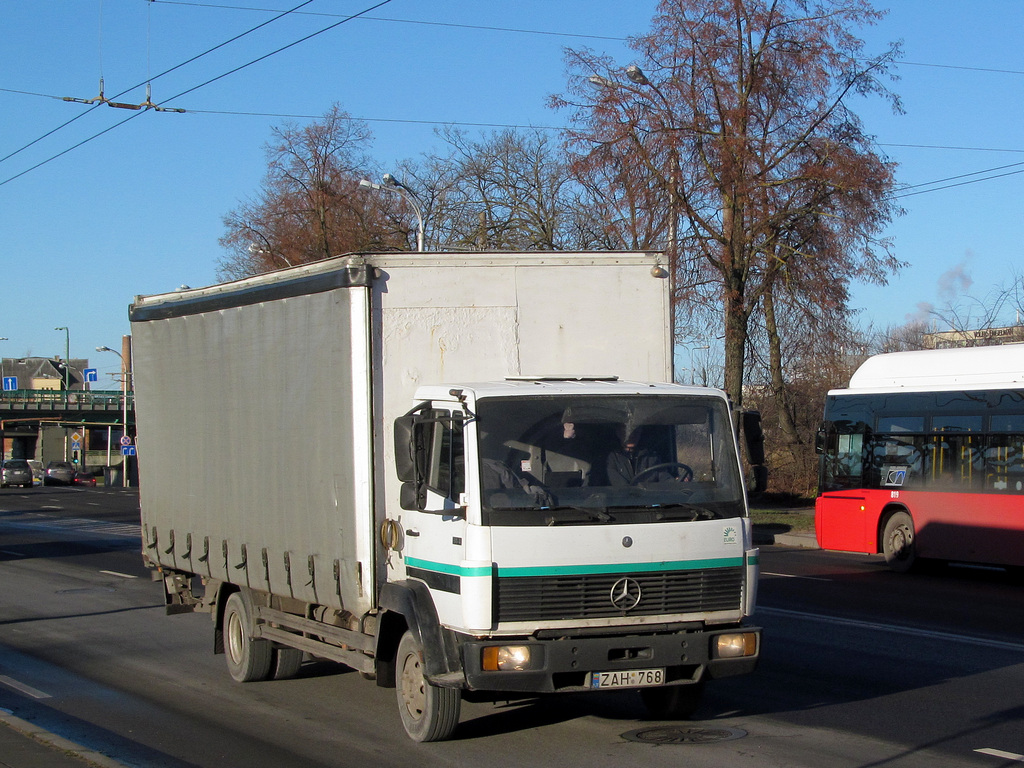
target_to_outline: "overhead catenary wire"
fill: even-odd
[[[368,14],[391,1],[385,0],[361,12],[346,16],[334,13],[301,11],[314,0],[307,0],[285,11],[271,9],[175,0],[150,0],[149,5],[156,3],[275,13],[274,17],[152,77],[112,97],[116,98],[143,85],[147,85],[147,97],[144,103],[127,107],[164,110],[151,102],[148,87],[153,80],[175,71],[289,14],[341,18],[338,22],[172,96],[167,101],[177,99],[337,27],[341,24],[357,19],[517,33],[589,38],[623,41],[627,38],[528,29],[376,17]],[[458,126],[500,129],[564,130],[564,126],[534,125],[446,120],[360,117],[354,119],[368,122]],[[2,186],[68,153],[124,124],[139,114],[135,114],[87,138],[8,179],[0,182]],[[911,193],[906,190],[938,184],[962,177],[953,177],[910,186],[894,193],[893,197],[905,197],[1016,174],[1012,172]],[[901,147],[950,150],[1024,153],[1024,149],[877,143],[881,147]],[[308,119],[317,119],[322,115],[206,110],[188,110],[194,113]],[[89,113],[100,104],[93,104],[91,108],[0,159],[2,163]],[[1024,74],[1013,70],[933,64],[899,61],[911,65],[1012,74]],[[62,98],[49,95],[0,87],[0,91],[50,98]],[[965,175],[985,174],[1001,168],[973,172]],[[165,111],[186,111],[181,109]]]
[[[211,78],[200,84],[187,89],[171,97],[166,101],[171,101],[208,85],[284,51],[334,29],[347,22],[359,17],[364,13],[368,13],[391,2],[391,0],[383,0],[362,11],[351,15],[337,22],[248,62],[218,76]],[[97,133],[17,174],[0,181],[1,187],[55,160],[138,117],[146,113],[141,111],[134,113],[125,119],[108,127]],[[179,68],[185,64],[180,64],[168,71]],[[300,7],[313,0],[307,0]]]
[[[474,25],[462,23],[367,16],[363,15],[362,20],[404,24],[410,24],[499,32],[604,40],[618,42],[628,42],[629,37],[590,34],[577,32],[565,32],[485,25]],[[893,60],[895,64],[919,67],[940,68],[1001,74],[1024,75],[1024,70],[1020,70],[920,62],[905,60]],[[277,13],[275,9],[233,5],[197,2],[193,0],[149,0],[154,3],[228,10],[236,10],[269,13]],[[300,14],[304,15],[328,17],[339,16],[343,14],[310,11]]]
[[[116,99],[145,84],[171,73],[208,55],[295,12],[314,1],[315,0],[305,0],[290,9],[204,51],[162,72],[154,77],[149,77],[146,82],[139,83],[116,94],[111,98]],[[4,162],[85,116],[101,105],[97,102],[87,110],[40,136],[23,146],[0,159],[0,163]],[[50,96],[48,97],[63,100],[64,97]],[[76,148],[85,142],[81,142],[70,149]],[[67,153],[65,151],[51,160]]]

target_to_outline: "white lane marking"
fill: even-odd
[[[0,550],[0,554],[4,554],[15,557],[26,557],[25,553],[13,552],[15,551]]]
[[[991,748],[974,749],[975,752],[995,757],[1006,760],[1018,762],[1024,762],[1024,755],[1013,753]]]
[[[766,576],[770,576],[808,580],[831,582],[831,579],[820,577],[812,577],[781,573],[767,572],[762,571],[760,575]]]
[[[32,512],[21,515],[27,520],[9,519],[4,522],[13,527],[34,528],[41,528],[51,530],[62,530],[103,535],[120,536],[134,538],[140,536],[140,526],[137,524],[108,522],[81,518],[63,518]]]
[[[118,572],[106,570],[100,570],[101,573],[117,577],[128,579],[134,579],[138,576],[126,574]]]
[[[50,698],[51,695],[31,687],[7,676],[0,675],[0,683],[29,696],[38,699]]]
[[[894,625],[828,616],[784,609],[757,606],[755,613],[765,613],[833,624],[888,632],[950,642],[956,642],[1002,650],[1024,652],[1024,644],[1008,642],[898,625]]]

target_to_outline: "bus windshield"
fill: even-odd
[[[485,522],[493,525],[540,524],[590,524],[597,522],[688,520],[734,517],[744,515],[743,493],[729,413],[724,400],[690,395],[668,396],[589,396],[573,398],[547,396],[481,399],[477,404],[477,428],[481,461],[480,474]]]

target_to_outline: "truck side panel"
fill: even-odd
[[[370,519],[370,444],[366,288],[353,287],[135,323],[133,329],[142,476],[141,492],[146,554],[163,565],[307,601],[363,612],[371,605],[372,565]]]

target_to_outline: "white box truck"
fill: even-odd
[[[760,651],[760,629],[743,624],[754,607],[758,569],[730,403],[721,391],[673,384],[670,282],[660,254],[634,253],[357,254],[214,286],[137,298],[131,306],[144,559],[165,585],[168,612],[209,611],[232,677],[241,682],[293,675],[306,656],[339,661],[396,690],[400,718],[410,737],[421,742],[448,738],[457,726],[464,694],[509,699],[546,692],[637,688],[654,714],[682,716],[694,708],[705,679],[753,671]]]

